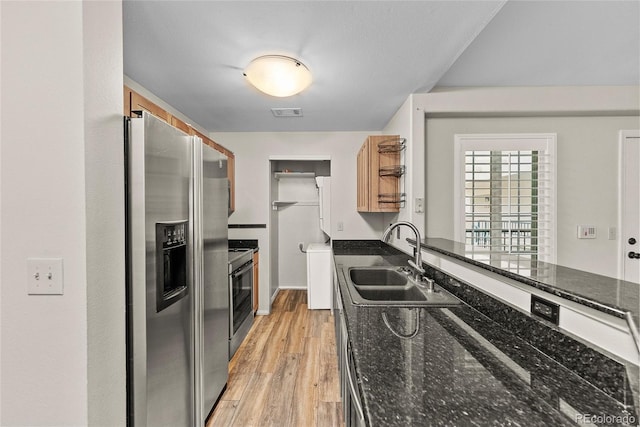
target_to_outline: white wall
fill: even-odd
[[[426,231],[429,236],[453,238],[453,200],[452,196],[453,162],[453,133],[494,132],[558,132],[558,264],[616,277],[617,271],[617,241],[607,241],[607,227],[617,225],[617,130],[639,128],[640,89],[636,86],[617,87],[466,88],[440,89],[434,93],[414,95],[414,110],[422,109],[427,118],[426,129],[422,134],[426,141],[426,178],[427,198]],[[597,225],[598,240],[579,240],[575,238],[577,224]],[[506,118],[500,119],[478,118],[479,115]]]
[[[406,172],[403,178],[407,197],[405,205],[398,214],[385,214],[384,221],[385,227],[396,221],[407,221],[413,223],[418,229],[421,234],[421,238],[425,238],[425,219],[424,212],[416,212],[416,198],[425,198],[425,192],[424,143],[424,114],[422,110],[415,106],[414,95],[410,95],[383,130],[382,134],[396,134],[406,139],[407,147],[404,154],[404,160]],[[415,237],[412,231],[406,227],[401,227],[399,240],[395,231],[388,242],[409,254],[413,250],[406,241],[406,238],[414,239]]]
[[[2,109],[3,101],[1,96],[2,94],[2,87],[3,75],[1,63],[3,57],[2,30],[2,8],[0,4],[0,384],[2,384],[2,331],[1,327],[2,315],[2,277],[3,272],[2,267],[2,229],[2,190],[1,192],[2,184],[2,134]],[[2,425],[2,405],[3,399],[2,388],[0,385],[0,425]]]
[[[306,289],[307,283],[306,255],[298,249],[301,242],[305,248],[310,243],[324,242],[325,238],[320,228],[319,201],[315,178],[284,178],[277,180],[278,194],[278,199],[285,201],[298,201],[298,204],[290,204],[279,206],[277,211],[278,231],[278,263],[279,275],[278,288],[301,288]]]
[[[381,133],[398,134],[407,138],[405,189],[407,193],[407,204],[399,214],[385,214],[383,228],[393,221],[404,220],[414,223],[424,235],[453,239],[453,134],[480,132],[558,132],[558,264],[615,277],[617,273],[617,257],[619,240],[608,240],[607,232],[609,227],[619,228],[617,216],[618,129],[640,129],[640,86],[595,87],[511,87],[481,88],[440,88],[428,94],[411,94]],[[579,240],[575,238],[577,224],[597,225],[599,237],[595,240]],[[407,252],[412,252],[404,240],[413,235],[403,226],[400,240],[392,237],[391,244]],[[415,212],[416,197],[425,197],[425,214]]]
[[[123,425],[125,418],[124,314],[122,231],[122,64],[122,18],[120,2],[1,2],[1,146],[1,291],[1,425]],[[27,257],[60,257],[64,259],[64,296],[29,296],[26,291]]]
[[[2,245],[2,170],[2,105],[5,101],[0,101],[0,384],[2,384],[2,315]],[[2,52],[3,48],[2,39],[2,5],[0,5],[0,98],[2,94]],[[2,425],[2,386],[0,386],[0,425]]]
[[[414,104],[417,109],[422,109],[426,115],[474,115],[483,114],[532,115],[586,115],[601,111],[607,115],[638,113],[640,96],[640,86],[559,86],[557,87],[480,87],[436,88],[432,92],[423,94],[414,94]]]
[[[125,263],[123,252],[125,241],[123,154],[123,101],[122,96],[123,74],[122,6],[120,2],[88,1],[83,4],[84,109],[84,126],[86,230],[87,337],[88,425],[124,425],[126,421],[126,376],[124,360],[126,350],[125,335],[125,291],[124,287]]]
[[[236,157],[236,209],[229,219],[229,223],[267,223],[270,207],[268,182],[270,178],[269,157],[289,156],[303,159],[307,156],[329,156],[331,160],[332,183],[337,182],[338,188],[332,192],[332,219],[332,238],[337,239],[367,239],[379,237],[380,221],[377,216],[370,217],[356,212],[356,162],[357,152],[367,136],[378,132],[226,132],[211,132],[210,137],[220,144],[233,151]],[[344,231],[337,231],[337,222],[344,222]]]
[[[497,118],[427,119],[427,180],[430,196],[429,200],[427,228],[431,236],[453,239],[453,134],[461,133],[557,133],[557,264],[615,277],[618,266],[617,258],[618,240],[608,240],[608,227],[617,227],[618,215],[618,130],[623,129],[638,128],[638,117],[546,117],[512,118]],[[597,238],[592,240],[578,240],[576,229],[579,224],[597,226]]]
[[[271,210],[269,185],[270,179],[269,156],[331,156],[332,194],[331,199],[332,209],[332,238],[337,240],[344,239],[379,239],[383,230],[383,217],[379,214],[359,214],[356,209],[356,164],[357,152],[367,136],[378,132],[322,132],[224,133],[211,132],[210,137],[235,153],[236,159],[236,210],[229,218],[230,223],[269,224]],[[270,274],[268,268],[270,264],[270,245],[268,240],[260,240],[260,311],[268,310],[270,294],[261,290],[268,289]],[[254,229],[255,234],[248,230],[230,229],[229,238],[256,238],[251,235],[261,235],[268,239],[268,230]],[[343,223],[343,231],[337,231],[338,221]]]

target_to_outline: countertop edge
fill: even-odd
[[[634,326],[636,331],[638,331],[637,314],[628,309],[611,304],[600,302],[586,296],[564,289],[530,278],[525,277],[469,258],[464,256],[427,243],[421,242],[421,248],[442,254],[502,276],[522,283],[565,299],[622,319],[627,320],[630,312],[635,322]],[[581,272],[594,278],[605,277],[598,275],[586,272]],[[407,241],[411,244],[415,246],[415,239],[408,238]],[[609,278],[611,281],[616,279]]]

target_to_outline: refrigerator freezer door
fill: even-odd
[[[202,300],[203,307],[202,372],[203,399],[202,410],[202,421],[208,415],[227,382],[228,376],[228,351],[229,309],[228,282],[228,222],[227,218],[228,198],[227,160],[225,156],[205,144],[202,144],[202,224],[203,244],[202,269],[203,273]]]
[[[192,156],[190,137],[145,112],[142,119],[131,119],[131,133],[126,147],[128,167],[127,216],[127,258],[128,388],[128,410],[131,423],[134,427],[167,425],[178,426],[194,426],[193,342],[192,287],[193,280],[191,270],[187,267],[185,284],[187,291],[182,298],[173,298],[166,277],[173,276],[169,272],[173,265],[168,257],[161,266],[156,257],[157,224],[183,224],[183,226],[164,226],[172,235],[166,237],[165,247],[186,241],[187,249],[183,251],[186,265],[190,265],[192,235],[189,231]],[[170,303],[162,306],[158,304],[162,290],[166,290],[166,296]],[[179,251],[173,251],[173,256],[179,256]],[[185,276],[173,274],[176,278]]]

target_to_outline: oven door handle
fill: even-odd
[[[231,277],[234,279],[242,275],[253,268],[253,261],[250,261],[245,264],[245,266],[240,268],[239,271],[236,271],[231,274]]]

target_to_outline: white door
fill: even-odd
[[[640,283],[640,129],[631,131],[620,131],[621,156],[620,205],[621,214],[620,233],[621,278],[630,282]]]

